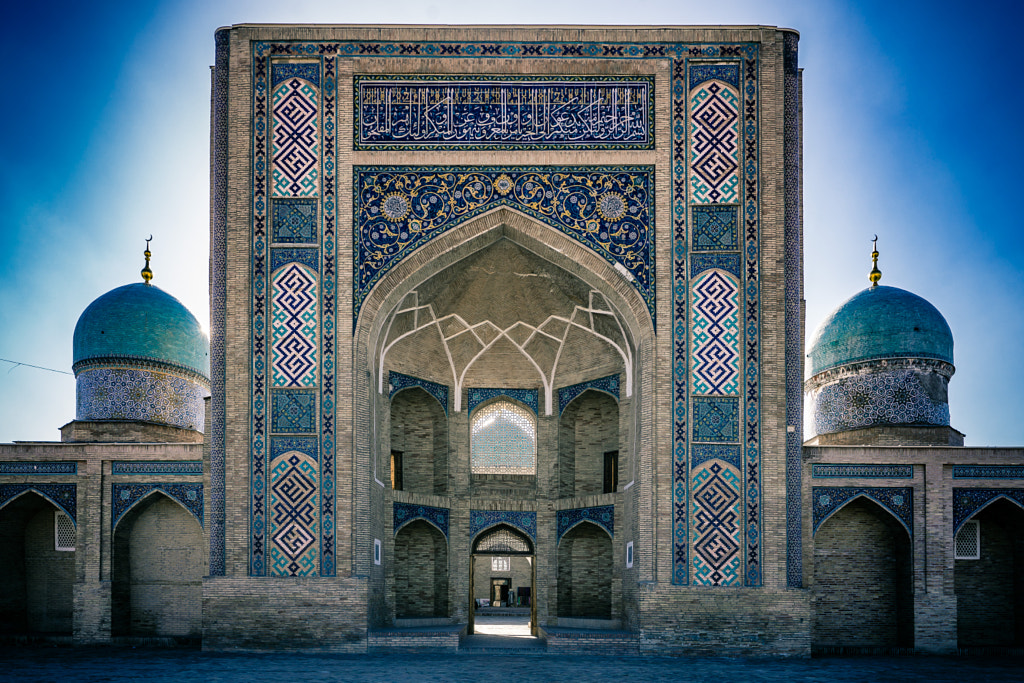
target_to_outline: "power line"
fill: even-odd
[[[48,371],[61,374],[69,375],[73,375],[73,373],[61,370],[25,363],[15,361],[3,358],[0,358],[0,361],[11,363],[13,364],[8,373],[20,366]]]

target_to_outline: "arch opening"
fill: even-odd
[[[505,523],[500,523],[479,532],[472,541],[469,572],[469,615],[468,634],[487,632],[488,625],[484,625],[482,631],[477,630],[477,614],[491,619],[489,612],[499,608],[507,621],[522,622],[517,626],[504,626],[501,634],[523,637],[536,637],[536,565],[533,542],[527,534]]]
[[[619,416],[619,404],[610,394],[588,388],[576,398],[563,410],[559,419],[558,446],[558,497],[565,498],[615,492],[618,487],[620,469]]]
[[[447,540],[436,527],[421,518],[410,522],[401,528],[395,536],[394,604],[396,619],[439,618],[449,617],[449,581]]]
[[[414,387],[396,393],[391,402],[390,417],[390,441],[391,447],[390,464],[388,469],[392,489],[432,495],[446,495],[448,490],[448,420],[438,401],[422,388]]]
[[[612,617],[613,554],[612,541],[606,530],[591,522],[585,521],[573,527],[563,535],[558,547],[558,567],[557,614],[558,618],[608,619]]]

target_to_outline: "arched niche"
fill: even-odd
[[[557,617],[562,618],[610,619],[612,615],[613,554],[612,539],[605,529],[589,521],[585,521],[574,526],[562,536],[558,545],[557,600]]]
[[[113,636],[158,637],[202,637],[202,578],[207,572],[207,562],[202,529],[196,517],[182,505],[156,488],[130,509],[118,520],[113,532],[111,629]]]
[[[1024,531],[1024,511],[1016,500],[1000,496],[976,512],[967,522],[977,522],[977,527],[966,531],[977,533],[977,554],[970,559],[954,559],[954,587],[957,599],[957,641],[960,648],[1024,647]],[[961,525],[955,544],[957,555],[966,556],[963,537],[966,523]]]
[[[441,618],[449,616],[449,591],[448,548],[446,538],[438,528],[423,519],[414,519],[399,529],[395,536],[394,594],[395,614],[397,619],[420,618]]]
[[[448,422],[446,414],[437,399],[418,386],[398,391],[392,398],[390,404],[390,440],[392,456],[390,472],[392,488],[421,494],[446,495],[448,487]]]
[[[859,496],[850,500],[821,523],[814,535],[814,597],[815,611],[812,635],[812,648],[912,648],[914,637],[911,537],[903,524],[888,510],[866,496]]]
[[[65,514],[53,502],[36,492],[29,490],[8,502],[0,510],[0,586],[0,633],[23,634],[71,635],[73,623],[73,585],[75,577],[75,550],[58,550],[57,517]]]
[[[566,498],[613,492],[617,489],[619,467],[619,405],[615,398],[605,392],[588,389],[572,400],[559,416],[558,447],[558,485],[559,497]]]

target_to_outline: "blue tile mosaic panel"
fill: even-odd
[[[980,465],[954,465],[952,469],[952,477],[955,479],[981,479],[985,478],[1002,479],[1024,479],[1024,465],[994,465],[990,466]]]
[[[690,105],[690,178],[689,185],[692,201],[702,204],[735,203],[740,200],[740,151],[741,145],[740,122],[740,97],[737,85],[715,78],[692,85],[689,95]],[[738,81],[739,65],[723,67],[736,73]]]
[[[111,530],[115,529],[122,517],[135,505],[154,491],[159,491],[181,504],[187,510],[195,516],[201,527],[204,525],[204,500],[202,483],[112,483],[111,488]]]
[[[739,233],[738,220],[739,206],[730,206],[705,205],[692,207],[692,248],[694,252],[706,251],[737,250],[739,246]]]
[[[725,397],[712,397],[694,396],[693,401],[693,438],[695,442],[733,442],[738,441],[739,404],[737,398]]]
[[[64,462],[48,461],[21,461],[17,462],[0,462],[0,474],[30,475],[35,474],[60,475],[73,475],[77,474],[77,462],[68,461]]]
[[[435,526],[443,533],[446,539],[449,537],[449,509],[429,506],[394,502],[393,507],[393,530],[395,534],[407,524],[417,519],[423,519]]]
[[[353,325],[368,293],[383,276],[417,248],[472,217],[500,206],[511,206],[560,231],[595,251],[612,265],[621,264],[633,277],[632,283],[647,304],[653,320],[655,319],[653,213],[654,168],[649,166],[579,167],[454,167],[355,166],[354,172],[354,288]]]
[[[318,484],[318,466],[315,459],[297,451],[289,451],[271,461],[270,494],[269,502],[270,574],[278,576],[305,576],[316,575],[319,569],[318,546],[318,528],[319,506],[317,498]]]
[[[320,64],[275,64],[272,100],[272,128],[271,173],[273,196],[278,197],[304,197],[315,196],[319,193],[320,135],[318,119],[320,95],[319,89],[313,80],[318,74]]]
[[[309,457],[315,461],[319,461],[319,445],[316,437],[275,437],[270,438],[270,457],[272,461],[290,451],[296,451]]]
[[[960,527],[980,510],[996,500],[1006,499],[1024,509],[1024,488],[953,488],[953,509],[954,535],[959,531]]]
[[[741,466],[741,450],[739,444],[693,444],[691,447],[690,467],[694,469],[710,460],[720,460],[730,465],[739,470]]]
[[[271,272],[276,271],[285,266],[292,263],[302,264],[315,273],[319,270],[320,257],[319,250],[315,248],[283,248],[275,247],[270,250],[270,268]]]
[[[203,431],[205,426],[205,408],[204,399],[208,392],[204,386],[192,379],[164,372],[129,368],[95,368],[79,372],[76,383],[77,409],[76,420],[131,420],[155,422],[185,429]]]
[[[72,520],[76,522],[77,507],[77,485],[72,483],[64,484],[42,483],[10,483],[0,484],[0,509],[20,495],[28,491],[34,491],[48,500],[68,515]]]
[[[469,388],[467,394],[467,402],[469,415],[479,404],[502,396],[516,400],[532,409],[534,413],[538,414],[538,397],[539,393],[537,389],[481,388]]]
[[[844,378],[825,386],[814,392],[812,398],[815,433],[827,434],[880,424],[925,424],[949,426],[949,408],[947,403],[932,400],[920,380],[918,373],[912,370],[893,370]]]
[[[812,464],[812,478],[913,478],[915,468],[911,465],[866,465],[844,464]]]
[[[569,509],[556,511],[556,544],[569,531],[576,526],[584,522],[591,522],[605,529],[610,536],[614,536],[614,505],[594,507]]]
[[[535,511],[502,511],[470,510],[470,540],[474,539],[482,530],[504,523],[516,528],[523,532],[536,543],[536,532],[537,528]]]
[[[317,244],[319,240],[318,203],[317,199],[277,199],[272,202],[271,226],[272,230],[272,242],[282,244]]]
[[[607,393],[619,401],[620,379],[620,375],[616,374],[560,388],[557,390],[559,410],[559,416],[574,399],[584,392],[591,389]]]
[[[654,86],[653,77],[597,77],[477,76],[462,78],[431,76],[355,76],[355,149],[575,149],[653,149]]]
[[[415,387],[421,388],[436,399],[441,405],[444,410],[446,415],[448,414],[448,396],[449,390],[448,386],[396,372],[390,370],[388,379],[389,383],[389,399],[393,398],[395,394],[404,389]]]
[[[316,431],[317,422],[316,417],[316,392],[312,390],[276,390],[271,392],[272,400],[272,431],[276,433],[312,433]]]
[[[739,254],[714,254],[703,253],[699,254],[692,254],[690,258],[690,277],[694,278],[705,271],[713,269],[722,270],[735,276],[738,280],[742,278],[741,257]]]
[[[728,274],[712,269],[694,279],[691,289],[692,379],[693,394],[737,396],[739,391],[740,334],[739,283]]]
[[[318,380],[318,293],[316,272],[306,266],[291,262],[273,273],[271,280],[271,349],[272,387],[315,387]]]
[[[846,504],[858,497],[862,496],[877,503],[894,515],[913,538],[913,489],[909,487],[812,487],[812,520],[814,533],[832,515]]]
[[[162,462],[152,461],[138,461],[134,462],[116,461],[111,464],[111,474],[116,475],[165,475],[200,476],[204,474],[202,461],[166,461]]]
[[[692,521],[692,580],[695,585],[716,586],[739,586],[742,580],[741,566],[743,545],[742,526],[742,502],[743,482],[739,469],[718,460],[711,460],[694,467],[691,471],[692,502],[691,513]]]

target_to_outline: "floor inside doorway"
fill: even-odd
[[[530,616],[490,615],[477,615],[475,619],[475,634],[463,636],[460,643],[460,652],[498,652],[511,651],[543,653],[546,645],[543,640],[530,634]]]
[[[529,616],[497,615],[493,616],[477,615],[474,620],[475,626],[475,635],[493,635],[520,638],[535,638],[531,633]]]

